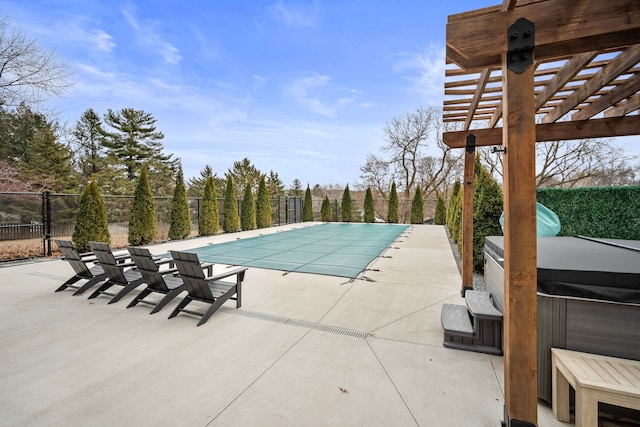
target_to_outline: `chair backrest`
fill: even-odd
[[[54,240],[54,241],[63,255],[66,261],[68,261],[71,266],[76,274],[82,277],[92,277],[92,273],[91,273],[89,268],[86,264],[82,259],[79,253],[71,241],[63,240]]]
[[[142,275],[149,288],[165,291],[170,291],[166,284],[163,274],[159,272],[159,266],[154,260],[153,256],[147,248],[137,247],[128,247],[131,258]]]
[[[90,247],[95,256],[107,275],[110,281],[117,283],[124,284],[129,283],[124,274],[124,268],[122,264],[118,264],[108,244],[101,242],[89,242]]]
[[[202,300],[213,301],[214,298],[208,285],[203,269],[199,260],[197,254],[177,251],[169,251],[173,259],[183,281],[185,289],[191,297]]]

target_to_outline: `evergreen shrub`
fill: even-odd
[[[80,199],[79,206],[76,217],[76,221],[72,237],[72,241],[79,252],[86,252],[90,251],[89,242],[94,241],[99,242],[110,243],[110,234],[108,226],[104,201],[95,180],[91,180],[87,185]]]

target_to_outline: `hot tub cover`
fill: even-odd
[[[593,239],[578,236],[574,237],[538,237],[537,242],[537,271],[538,291],[550,295],[559,295],[618,302],[640,304],[640,241],[608,239]],[[488,236],[485,240],[485,253],[503,265],[504,241],[502,236]]]

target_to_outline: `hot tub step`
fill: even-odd
[[[466,337],[474,337],[474,331],[469,314],[469,312],[465,306],[449,304],[444,304],[441,313],[441,321],[445,335],[450,335]]]

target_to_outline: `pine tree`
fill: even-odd
[[[189,208],[182,168],[179,167],[176,178],[176,182],[171,202],[170,219],[170,228],[169,226],[168,236],[170,240],[180,240],[186,238],[191,233],[191,225]]]
[[[214,235],[218,232],[219,224],[219,217],[218,208],[217,193],[213,177],[209,176],[206,180],[201,204],[199,220],[199,236],[205,236]]]
[[[368,187],[365,194],[364,205],[364,223],[375,223],[375,214],[373,200],[372,192],[370,187]]]
[[[415,194],[412,203],[410,220],[411,224],[424,224],[424,201],[422,197],[421,190],[419,186],[417,186]]]
[[[156,222],[155,203],[152,195],[147,172],[147,166],[143,164],[136,188],[130,214],[128,240],[129,244],[134,245],[144,245],[153,242],[156,236],[156,230],[157,226]]]
[[[331,222],[333,219],[332,211],[332,207],[328,197],[326,195],[322,203],[321,210],[321,220],[324,222]]]
[[[341,214],[342,222],[352,222],[352,201],[348,184],[347,184],[343,194],[341,206]]]
[[[288,196],[293,197],[301,197],[304,193],[302,189],[302,184],[300,180],[296,178],[296,179],[293,180],[291,188],[288,191]]]
[[[90,181],[87,185],[81,197],[76,218],[76,222],[72,236],[72,240],[79,252],[86,252],[90,251],[89,242],[94,241],[99,242],[110,243],[110,234],[108,226],[104,201],[101,195],[98,187],[96,181]]]
[[[241,227],[239,215],[238,216],[237,201],[232,178],[228,175],[227,177],[225,194],[223,208],[223,230],[228,233],[240,231]]]
[[[388,205],[388,212],[387,223],[399,223],[398,198],[395,181],[394,181],[391,188],[390,193]]]
[[[241,228],[243,231],[252,230],[256,228],[256,212],[253,194],[251,185],[247,183],[245,188],[243,202],[242,201],[241,220]]]
[[[102,141],[103,135],[101,119],[93,109],[90,108],[85,111],[77,122],[72,132],[75,142],[78,146],[79,165],[81,173],[84,178],[88,178],[100,173],[105,166],[105,150]]]
[[[172,170],[176,165],[176,160],[171,159],[172,155],[162,154],[163,148],[161,141],[164,137],[163,133],[156,130],[156,119],[149,113],[131,108],[124,108],[116,112],[110,109],[104,116],[104,122],[116,132],[112,132],[102,129],[104,146],[119,158],[121,163],[126,169],[127,177],[130,181],[134,180],[140,167],[141,160],[145,160],[149,164],[160,163]]]
[[[312,197],[309,185],[307,185],[304,198],[302,214],[302,222],[309,221],[313,221],[314,219],[313,204]]]
[[[256,224],[257,228],[267,228],[271,226],[272,220],[271,205],[269,195],[266,184],[264,175],[260,181],[258,189],[256,204]]]
[[[434,217],[434,223],[438,225],[444,225],[446,222],[446,208],[444,200],[441,194],[438,194],[437,200]]]

